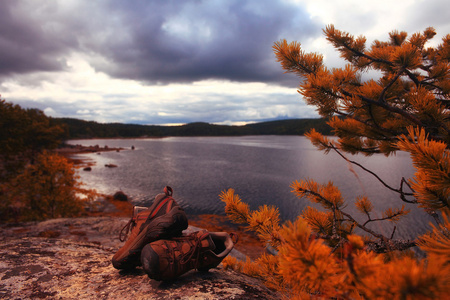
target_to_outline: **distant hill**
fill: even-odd
[[[68,139],[101,138],[125,138],[148,137],[185,136],[228,136],[251,135],[302,135],[313,128],[325,135],[331,135],[331,129],[326,123],[326,119],[291,119],[254,123],[240,126],[228,125],[218,125],[201,122],[191,123],[178,126],[145,125],[112,123],[100,123],[69,118],[53,118],[52,121],[55,125],[63,125],[66,129]]]

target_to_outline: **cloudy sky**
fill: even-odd
[[[348,0],[135,0],[18,0],[12,1],[0,0],[0,98],[25,107],[39,108],[50,116],[76,118],[101,122],[114,122],[148,124],[176,124],[200,121],[219,124],[237,124],[277,119],[318,117],[314,108],[306,106],[296,90],[298,78],[291,74],[285,74],[275,59],[272,49],[273,42],[283,39],[300,41],[305,51],[324,53],[327,66],[333,67],[342,66],[342,61],[324,38],[322,29],[329,24],[355,35],[366,35],[369,44],[375,39],[386,40],[389,32],[396,29],[410,33],[422,31],[431,25],[438,31],[434,41],[437,45],[450,30],[450,5],[447,0],[378,0],[374,1]]]

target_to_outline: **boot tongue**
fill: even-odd
[[[209,233],[205,233],[201,238],[201,248],[207,248],[211,250],[215,250],[216,246],[213,241],[210,234]]]

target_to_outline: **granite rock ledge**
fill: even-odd
[[[0,241],[0,299],[172,299],[279,299],[279,295],[265,287],[260,281],[235,272],[219,268],[204,272],[191,271],[173,282],[160,282],[149,279],[140,267],[131,272],[120,272],[112,267],[110,260],[121,244],[117,237],[118,231],[129,219],[109,217],[92,217],[90,218],[58,219],[35,223],[27,223],[1,226]],[[242,254],[235,251],[233,255],[238,257]],[[197,230],[190,226],[189,231]]]

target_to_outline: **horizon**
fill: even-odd
[[[244,122],[239,122],[234,124],[230,124],[214,123],[202,121],[194,121],[187,123],[182,123],[174,124],[176,123],[168,124],[151,124],[133,123],[111,122],[98,122],[94,120],[86,120],[77,118],[67,117],[51,117],[49,118],[62,119],[72,119],[80,121],[89,122],[95,122],[99,124],[105,125],[114,124],[131,125],[146,126],[164,126],[171,127],[182,126],[191,124],[202,123],[210,125],[225,126],[244,126],[253,124],[264,123],[275,122],[279,121],[300,120],[310,120],[325,119],[319,116],[318,117],[304,118],[287,118],[273,119],[256,121]]]
[[[323,54],[325,65],[330,68],[344,66],[344,61],[324,37],[322,30],[330,24],[355,36],[365,35],[368,48],[374,40],[386,41],[393,30],[406,31],[408,36],[432,26],[438,34],[431,41],[432,46],[440,44],[444,36],[450,32],[450,13],[445,0],[417,1],[404,0],[393,3],[387,0],[372,1],[338,0],[330,3],[325,0],[231,1],[209,1],[201,2],[190,0],[176,3],[164,1],[66,1],[38,2],[30,0],[0,1],[0,66],[0,94],[2,99],[26,108],[39,108],[49,117],[74,118],[104,123],[143,124],[184,124],[202,122],[221,125],[244,124],[274,120],[320,117],[314,107],[308,106],[297,92],[299,78],[293,74],[285,74],[272,51],[273,44],[281,39],[301,42],[303,51]],[[369,79],[377,74],[369,72],[363,75]]]

